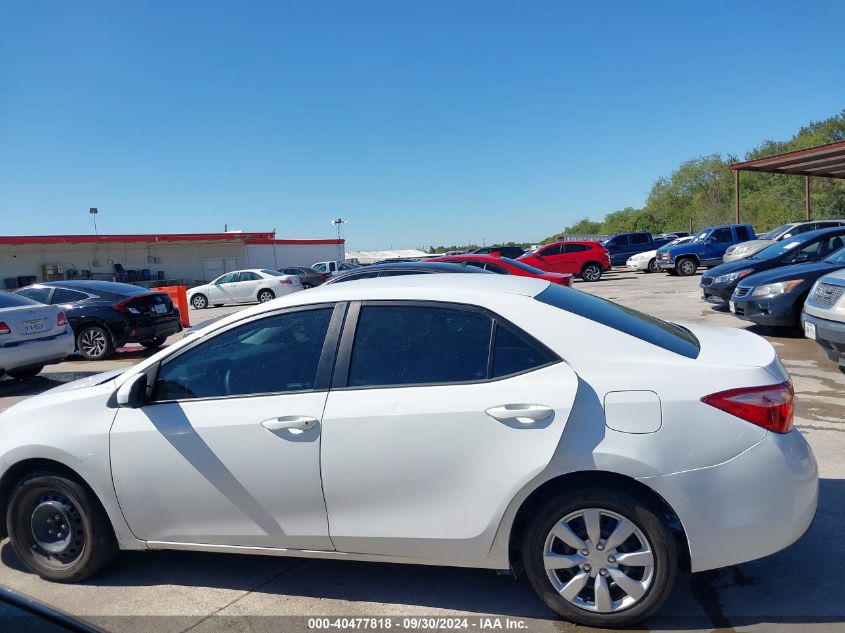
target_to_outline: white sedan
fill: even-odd
[[[208,284],[193,287],[187,291],[188,302],[194,309],[204,309],[211,305],[218,306],[235,303],[262,303],[303,289],[298,275],[286,275],[274,270],[264,269],[249,269],[226,273]]]
[[[523,570],[540,597],[562,617],[580,624],[611,627],[631,625],[655,613],[670,594],[681,559],[695,572],[737,564],[779,551],[803,535],[817,510],[817,463],[803,435],[793,428],[793,391],[789,377],[769,342],[743,330],[667,323],[579,291],[536,279],[487,275],[418,275],[325,286],[227,316],[126,371],[67,385],[21,402],[0,416],[0,502],[14,553],[30,570],[51,581],[81,581],[102,569],[119,550],[188,550]]]
[[[75,348],[75,337],[64,312],[58,305],[47,306],[25,297],[0,290],[0,376],[7,374],[14,378],[27,378],[37,375],[45,365],[62,361],[73,353]]]
[[[630,270],[644,272],[648,273],[659,272],[660,269],[657,262],[657,250],[651,250],[631,256],[626,262],[626,267]],[[691,236],[676,238],[660,248],[669,247],[685,243],[691,240]]]

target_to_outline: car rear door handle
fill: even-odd
[[[287,430],[296,434],[315,428],[319,422],[316,418],[305,416],[285,416],[262,421],[261,425],[268,430],[272,432]]]
[[[502,422],[509,422],[516,421],[525,426],[548,420],[554,413],[553,409],[544,405],[528,404],[507,404],[499,406],[488,408],[486,414],[496,420]]]

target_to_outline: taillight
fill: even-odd
[[[778,433],[787,433],[792,429],[794,413],[794,391],[791,380],[780,384],[757,387],[741,388],[724,391],[703,397],[702,402],[766,429]]]
[[[279,281],[282,284],[292,285],[292,283],[293,283],[291,279],[287,277],[283,278],[280,278]]]
[[[138,315],[140,311],[127,305],[127,304],[132,301],[137,297],[133,297],[119,302],[112,305],[112,309],[118,312],[122,313]]]
[[[57,318],[56,325],[59,327],[67,325],[67,319],[65,314],[63,311],[58,313]]]
[[[0,322],[0,334],[10,334],[11,330],[9,326],[4,322]]]
[[[321,276],[320,276],[322,281],[325,281],[329,279],[329,275],[327,274],[321,274]]]

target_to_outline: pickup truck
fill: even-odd
[[[656,249],[679,237],[673,234],[664,238],[660,236],[654,238],[650,232],[632,232],[612,235],[600,243],[609,252],[612,265],[624,265],[631,256]]]
[[[688,276],[694,275],[699,266],[713,267],[721,264],[723,256],[728,248],[734,244],[751,240],[756,238],[753,228],[747,224],[728,224],[709,227],[699,231],[691,241],[678,245],[660,247],[657,252],[657,262],[660,269],[665,271],[671,275]]]

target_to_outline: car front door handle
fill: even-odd
[[[272,418],[261,422],[261,426],[272,432],[286,430],[296,434],[315,428],[319,422],[316,418],[305,416],[283,416],[285,417]]]
[[[517,422],[526,426],[545,421],[555,414],[552,408],[543,405],[529,404],[507,404],[499,406],[488,408],[486,414],[497,421],[504,422]]]

